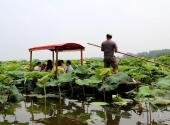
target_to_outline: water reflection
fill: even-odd
[[[140,115],[136,113],[137,111],[133,109],[133,110],[129,107],[121,108],[123,107],[103,106],[104,107],[99,106],[91,105],[90,106],[88,102],[82,102],[75,100],[64,99],[59,104],[59,100],[53,99],[46,99],[48,100],[40,99],[35,99],[29,98],[31,99],[27,99],[25,102],[15,103],[11,103],[3,105],[0,105],[0,125],[68,125],[66,124],[73,125],[123,125],[127,124],[132,125],[166,125],[170,124],[170,119],[169,108],[167,107],[163,107],[162,109],[155,112],[151,112],[145,111],[140,114]]]

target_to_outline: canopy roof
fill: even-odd
[[[60,51],[64,51],[75,50],[79,50],[83,49],[84,51],[85,47],[77,43],[64,43],[62,44],[54,44],[52,45],[38,46],[30,48],[29,47],[29,51],[33,51],[44,50],[48,50],[55,51],[57,48],[59,52]]]

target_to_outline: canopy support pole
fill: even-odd
[[[83,49],[80,50],[81,55],[81,59],[80,60],[82,66],[83,64]]]
[[[59,52],[57,47],[55,51],[56,53],[56,60],[55,65],[56,69],[55,73],[57,77],[58,75],[58,54]]]
[[[53,67],[55,64],[55,58],[54,60],[55,56],[54,58],[55,54],[54,56],[54,51],[52,51],[52,55]]]
[[[30,51],[30,62],[29,71],[32,71],[32,51]]]

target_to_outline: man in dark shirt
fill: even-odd
[[[118,71],[118,65],[116,61],[116,57],[114,56],[114,52],[117,52],[117,48],[118,49],[116,44],[113,40],[112,42],[112,36],[111,34],[107,34],[106,36],[107,40],[103,42],[101,46],[101,49],[104,53],[104,66],[105,68],[109,68],[111,65],[113,69],[113,72],[117,73]]]

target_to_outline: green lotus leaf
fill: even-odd
[[[157,84],[161,89],[165,89],[170,90],[170,76],[165,76],[167,77],[161,78],[159,79],[157,83]]]
[[[94,102],[90,103],[92,105],[101,106],[110,105],[106,102]]]

